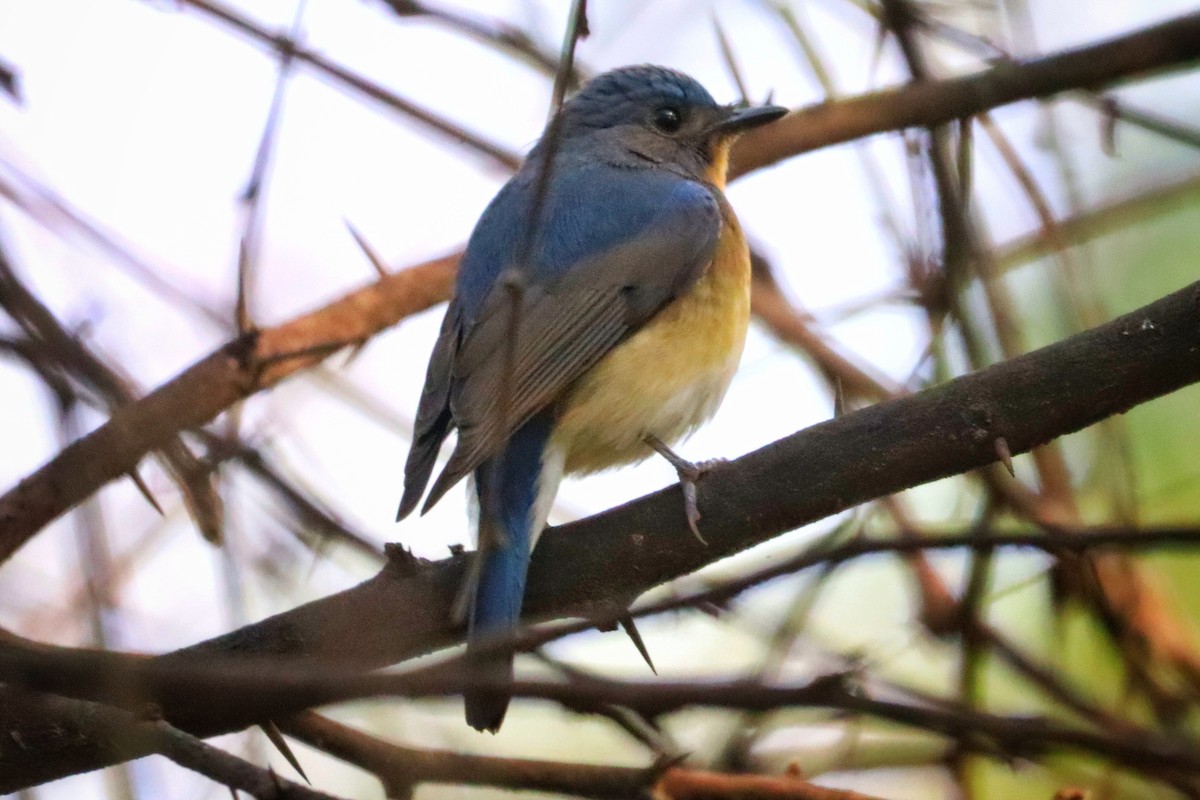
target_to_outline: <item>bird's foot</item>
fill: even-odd
[[[697,482],[709,471],[727,462],[727,460],[719,458],[695,462],[688,461],[677,454],[670,447],[653,435],[648,435],[645,439],[645,443],[666,459],[676,470],[684,497],[685,512],[689,527],[699,541],[707,545],[706,541],[699,531],[698,522],[701,517],[698,507]]]

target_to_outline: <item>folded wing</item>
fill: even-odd
[[[473,234],[461,267],[455,294],[430,361],[405,474],[405,488],[399,518],[412,511],[426,487],[441,444],[453,427],[458,429],[457,447],[430,492],[425,508],[432,506],[451,486],[501,449],[512,433],[538,412],[558,400],[581,375],[695,283],[710,263],[721,228],[720,208],[710,188],[663,171],[644,169],[631,176],[627,169],[597,164],[552,181],[540,217],[545,223],[528,238],[533,189],[529,175],[515,177],[489,206]],[[530,253],[528,265],[516,263],[524,251]]]

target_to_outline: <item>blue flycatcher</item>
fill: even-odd
[[[740,360],[750,313],[750,266],[747,244],[735,214],[723,194],[730,144],[741,131],[778,120],[785,108],[719,105],[695,79],[661,66],[637,66],[610,71],[592,80],[562,106],[555,124],[487,208],[473,231],[429,366],[417,416],[398,519],[410,514],[424,494],[443,440],[457,429],[457,445],[424,502],[426,510],[462,478],[474,472],[480,548],[468,597],[468,650],[518,625],[530,555],[564,474],[588,473],[642,460],[657,450],[672,460],[684,485],[688,522],[696,533],[695,481],[701,470],[672,453],[668,447],[714,415]],[[492,688],[466,691],[466,720],[479,730],[498,730],[510,698]],[[492,652],[476,659],[488,677],[512,678],[512,655]]]

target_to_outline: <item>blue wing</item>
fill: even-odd
[[[399,517],[414,509],[430,477],[438,449],[452,427],[459,431],[456,450],[430,492],[426,509],[457,481],[500,451],[518,428],[561,396],[577,378],[695,282],[710,262],[721,230],[721,212],[711,188],[660,169],[643,170],[597,164],[557,170],[546,195],[532,247],[527,246],[537,173],[528,167],[503,188],[481,218],[469,242],[439,341],[432,355],[405,474],[405,491]],[[523,288],[513,322],[511,294],[498,284],[511,268],[518,268]],[[530,252],[529,264],[517,265],[523,250]]]
[[[507,269],[518,265],[528,285],[548,285],[615,248],[641,239],[668,238],[682,249],[674,263],[649,265],[645,271],[629,277],[653,283],[673,282],[672,273],[687,273],[696,267],[697,250],[710,257],[720,225],[716,200],[709,188],[662,170],[635,170],[600,164],[565,171],[553,181],[540,214],[542,223],[536,233],[528,264],[515,265],[530,232],[536,175],[531,172],[512,179],[489,205],[473,232],[458,276],[456,294],[464,315],[464,327],[468,332],[495,294],[496,282]]]

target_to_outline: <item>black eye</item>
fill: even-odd
[[[682,125],[682,115],[677,108],[666,106],[655,111],[652,122],[655,128],[665,133],[673,133],[678,131]]]

